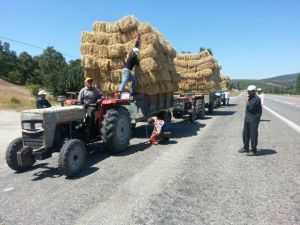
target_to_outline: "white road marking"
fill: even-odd
[[[287,104],[295,107],[300,108],[300,107],[297,102],[293,101],[294,100],[290,101],[283,101],[270,97],[265,97],[265,99],[267,99],[281,103]]]
[[[4,192],[8,192],[13,190],[15,188],[13,187],[10,187],[6,188],[2,191]]]
[[[284,122],[289,126],[295,130],[300,133],[300,127],[296,124],[282,116],[277,113],[268,107],[264,105],[263,106],[264,108],[280,119]]]

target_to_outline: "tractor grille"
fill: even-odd
[[[42,133],[38,135],[34,134],[35,135],[28,134],[23,132],[23,141],[25,146],[29,146],[33,148],[31,149],[37,149],[43,146],[43,133]]]

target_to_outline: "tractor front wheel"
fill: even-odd
[[[117,106],[108,110],[107,111],[102,122],[102,126],[101,130],[103,143],[108,151],[114,154],[122,152],[128,148],[131,136],[132,130],[130,115],[127,109],[121,106]]]
[[[60,151],[59,156],[59,167],[63,174],[67,176],[68,177],[70,177],[80,172],[84,165],[86,160],[86,150],[85,145],[81,140],[75,139],[71,139],[66,142],[65,142]]]
[[[17,156],[17,152],[23,148],[23,141],[22,137],[18,137],[11,142],[7,148],[6,153],[6,162],[9,167],[13,170],[17,171],[18,172],[22,172],[27,170],[31,168],[34,162],[33,160],[28,166],[28,164],[24,166],[18,164]]]

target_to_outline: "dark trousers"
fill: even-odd
[[[94,115],[97,109],[96,107],[88,107],[87,110],[87,115],[86,122],[87,126],[86,133],[86,139],[89,140],[89,138],[95,136],[95,127],[94,123],[95,123],[94,121],[95,117]]]
[[[258,136],[258,131],[259,121],[254,121],[256,122],[244,122],[243,133],[243,139],[244,147],[245,149],[249,149],[249,143],[251,139],[251,148],[254,152],[255,151],[257,150]]]

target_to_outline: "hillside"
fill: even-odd
[[[13,109],[19,111],[24,109],[28,109],[36,107],[35,106],[35,98],[31,95],[29,91],[25,86],[13,84],[0,78],[0,97],[1,95],[0,102],[0,109]]]
[[[297,77],[299,73],[293,73],[295,74],[290,74],[278,76],[264,79],[261,80],[264,81],[271,83],[275,83],[285,85],[290,85],[295,84]]]
[[[232,79],[231,82],[231,86],[238,89],[245,89],[250,85],[252,84],[257,86],[257,87],[261,88],[266,91],[264,92],[275,93],[288,93],[292,94],[295,90],[295,86],[297,78],[297,77],[299,73],[294,73],[296,74],[291,74],[278,76],[264,79],[257,80],[245,79]]]

